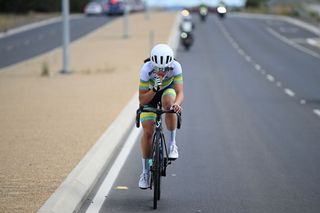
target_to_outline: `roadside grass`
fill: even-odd
[[[60,13],[40,13],[30,12],[26,14],[8,14],[0,13],[0,32],[5,32],[9,30],[10,29],[14,28],[28,24],[55,17],[60,16]]]

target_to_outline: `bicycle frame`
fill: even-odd
[[[161,176],[166,176],[166,169],[169,164],[171,164],[171,160],[168,157],[168,152],[162,127],[162,122],[161,115],[165,113],[176,113],[178,118],[177,121],[177,128],[180,128],[181,124],[181,117],[180,113],[177,113],[172,110],[165,110],[161,109],[161,105],[162,104],[158,103],[157,108],[144,107],[140,107],[137,111],[136,122],[136,126],[139,127],[140,125],[140,114],[143,112],[154,112],[156,115],[155,130],[153,134],[152,145],[152,158],[151,173],[152,173],[151,177],[150,186],[149,188],[152,189],[152,184],[154,187],[154,193],[153,208],[156,209],[157,207],[157,202],[160,198],[161,191],[160,190]]]

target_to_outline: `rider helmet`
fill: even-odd
[[[174,59],[174,56],[173,51],[170,46],[169,46],[166,44],[157,44],[156,47],[155,45],[151,51],[150,59],[153,65],[153,66],[158,68],[163,69],[170,66]]]

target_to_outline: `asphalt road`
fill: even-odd
[[[62,45],[62,21],[53,23],[16,34],[0,39],[0,69],[24,60],[29,59],[36,56],[44,53]],[[86,17],[85,16],[70,20],[70,36],[71,42],[87,34],[111,20],[113,19],[109,17]]]
[[[320,211],[320,117],[316,113],[320,106],[320,59],[282,41],[269,28],[291,40],[299,41],[316,36],[285,22],[243,18],[238,16],[230,16],[222,21],[211,15],[206,23],[199,23],[196,18],[195,37],[196,41],[190,52],[186,52],[180,47],[176,56],[184,68],[185,97],[182,129],[178,132],[177,141],[179,148],[180,158],[169,167],[167,177],[162,180],[162,198],[158,205],[157,212],[196,212],[239,213],[260,212],[276,213],[291,212],[316,213]],[[100,211],[109,213],[132,212],[155,212],[152,208],[152,191],[138,189],[138,180],[141,170],[139,142],[135,145]],[[118,190],[117,186],[127,186]],[[295,30],[284,30],[294,28]]]

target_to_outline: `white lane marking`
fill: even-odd
[[[86,212],[89,213],[95,213],[99,212],[100,209],[104,202],[106,197],[109,193],[118,175],[128,156],[140,133],[142,128],[138,128],[140,129],[134,127],[131,132],[119,154],[117,157],[103,182],[94,198],[93,198],[92,202]]]
[[[276,83],[277,87],[281,87],[282,85],[282,83],[280,82],[278,82]]]
[[[268,74],[266,77],[269,81],[274,82],[275,80],[275,78],[271,75]]]
[[[232,46],[236,49],[240,48],[239,47],[239,45],[238,44],[234,42],[233,44],[232,42]]]
[[[253,67],[255,67],[255,69],[259,71],[261,68],[261,66],[257,64]]]
[[[238,53],[241,55],[244,55],[244,51],[242,49],[238,49]]]
[[[307,39],[303,38],[297,38],[295,39],[291,39],[293,42],[303,44],[307,42]]]
[[[245,58],[247,62],[251,62],[251,57],[249,56],[245,56]]]
[[[285,43],[286,43],[300,50],[301,51],[314,57],[320,59],[320,54],[317,53],[311,50],[299,45],[296,43],[279,34],[279,33],[275,31],[269,27],[268,26],[267,30],[269,33],[273,35],[277,38]]]
[[[313,111],[316,115],[320,116],[320,110],[318,109],[314,109]]]
[[[318,44],[318,43],[315,39],[309,38],[307,39],[307,43],[313,46],[317,46]]]
[[[291,90],[287,88],[284,89],[284,90],[286,94],[292,97],[296,96],[295,95],[295,93]]]
[[[301,104],[306,104],[306,100],[303,99],[301,100],[300,101]]]

